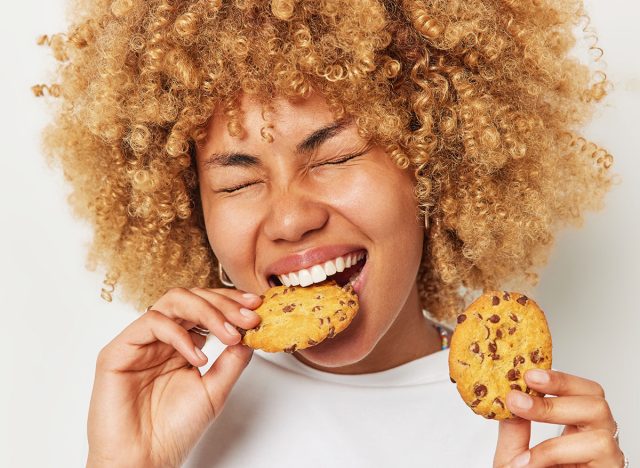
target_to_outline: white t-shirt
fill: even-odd
[[[337,375],[316,370],[305,365],[286,353],[273,354],[256,351],[251,362],[230,394],[223,412],[205,433],[186,461],[185,467],[281,468],[298,467],[466,467],[491,467],[497,438],[498,423],[473,414],[460,397],[448,375],[448,349],[427,356],[386,371],[359,375]],[[532,423],[532,445],[560,434],[561,427],[555,425]]]

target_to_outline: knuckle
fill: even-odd
[[[597,382],[593,382],[594,389],[594,393],[596,393],[596,395],[604,399],[605,397],[605,393],[604,389],[601,384],[600,384]]]
[[[168,290],[165,294],[166,297],[172,300],[182,297],[187,293],[189,293],[189,290],[183,287],[173,287]]]
[[[604,454],[614,454],[617,448],[617,445],[611,434],[606,430],[602,429],[594,430],[593,438],[594,438],[593,442],[596,447],[598,452]]]
[[[546,420],[551,418],[553,414],[554,408],[553,399],[551,398],[546,398],[542,397],[544,398],[540,398],[541,402],[540,416],[544,419]]]
[[[608,402],[603,398],[599,398],[595,400],[593,410],[594,413],[598,419],[603,419],[607,417],[610,413],[610,408]]]
[[[151,322],[155,322],[159,320],[164,316],[161,312],[154,309],[155,310],[150,310],[146,313],[147,319],[147,320]]]
[[[96,369],[103,369],[107,367],[112,360],[112,353],[110,345],[106,345],[99,351],[96,360]]]

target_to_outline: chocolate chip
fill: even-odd
[[[513,313],[510,313],[509,316],[514,322],[519,322],[519,320],[517,316]]]
[[[504,409],[504,404],[499,397],[497,397],[494,399],[494,403],[499,405],[500,407]]]
[[[480,319],[481,319],[482,321],[483,317],[480,313],[476,313],[476,316]]]
[[[486,396],[488,391],[486,386],[482,384],[477,384],[474,388],[474,393],[476,396],[481,398]]]
[[[510,389],[521,391],[521,389],[520,385],[516,384],[511,384],[510,387]]]
[[[516,327],[510,327],[508,330],[509,335],[513,335],[515,332],[516,331]]]
[[[482,400],[476,399],[469,405],[469,406],[473,408],[478,406],[477,405],[481,402],[481,401]]]
[[[342,300],[340,300],[339,303],[340,305],[344,305],[346,303]]]
[[[496,415],[494,412],[490,412],[486,417],[488,418],[486,419],[494,419]]]
[[[308,345],[313,346],[318,344],[318,342],[314,341],[316,340],[309,339],[307,343]]]
[[[500,302],[500,300],[497,296],[493,296],[492,299],[492,304],[493,306],[497,306]]]
[[[353,300],[349,300],[347,303],[348,306],[350,307],[354,307],[356,306],[356,302]]]
[[[527,386],[525,390],[525,393],[530,394],[531,394],[532,390]]]
[[[263,299],[265,298],[265,295],[260,295],[260,298]]]
[[[457,317],[457,323],[461,323],[465,321],[467,317],[466,316],[465,314],[462,314]]]
[[[320,323],[320,325],[323,325],[324,321],[324,318],[320,317],[319,319]]]
[[[511,298],[509,293],[505,291],[503,295],[503,300],[507,301],[511,300],[509,299]]]
[[[495,342],[491,342],[488,344],[488,348],[491,353],[493,353],[497,352],[497,346]]]
[[[321,300],[322,298],[322,296],[320,295],[318,295],[314,298],[317,300]]]
[[[513,366],[516,367],[520,364],[524,363],[525,362],[525,358],[523,356],[519,355],[517,355],[516,357],[515,355],[513,362]]]
[[[470,364],[466,362],[462,361],[458,359],[457,362],[462,365],[468,367],[470,366]]]
[[[284,349],[284,352],[291,353],[292,353],[296,350],[297,346],[298,345],[294,344],[293,345],[289,347]]]
[[[488,339],[490,335],[490,330],[485,324],[485,327],[487,334],[485,338],[486,339]]]
[[[237,331],[238,331],[242,338],[243,337],[244,337],[247,331],[247,330],[240,327],[235,327]],[[259,325],[254,329],[257,330],[259,326]]]
[[[503,337],[503,333],[501,329],[497,329],[499,330],[496,330],[496,336],[499,340],[500,339]]]
[[[284,306],[283,309],[282,309],[284,313],[289,313],[293,311],[295,307],[295,304],[291,304]]]
[[[335,335],[335,329],[333,326],[329,328],[328,338],[333,338]]]
[[[450,376],[450,380],[452,383],[456,383],[456,381],[452,378]]]
[[[276,291],[271,297],[271,298],[275,298],[274,297],[278,296],[278,294]]]
[[[495,353],[491,353],[490,356],[492,359],[493,360],[500,360],[501,358],[501,356],[500,355]]]
[[[520,377],[520,372],[516,369],[510,369],[507,374],[507,377],[509,381],[514,381],[519,379]]]
[[[532,363],[536,364],[542,361],[543,360],[541,356],[540,355],[540,351],[541,350],[537,349],[536,350],[530,353],[530,358]]]
[[[317,305],[312,308],[312,312],[318,311],[322,309],[322,306],[318,305]]]
[[[522,305],[525,306],[528,300],[528,297],[523,295],[522,295],[515,301]]]
[[[500,321],[500,317],[498,315],[494,314],[488,320],[492,323],[498,323]]]
[[[479,345],[477,342],[473,342],[470,347],[470,350],[474,353],[479,353],[480,349]]]

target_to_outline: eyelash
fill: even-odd
[[[326,165],[333,165],[342,164],[357,157],[361,156],[368,151],[368,148],[363,151],[357,153],[353,153],[334,160],[331,160],[313,165],[310,167],[313,168]],[[232,193],[238,191],[242,189],[250,186],[259,182],[260,181],[252,181],[247,183],[232,187],[221,189],[220,192],[227,193]]]

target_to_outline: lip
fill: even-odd
[[[332,245],[312,248],[307,250],[282,257],[267,267],[265,272],[267,279],[272,275],[279,275],[292,272],[334,259],[334,258],[358,251],[365,250],[362,246],[342,244],[344,245]]]

